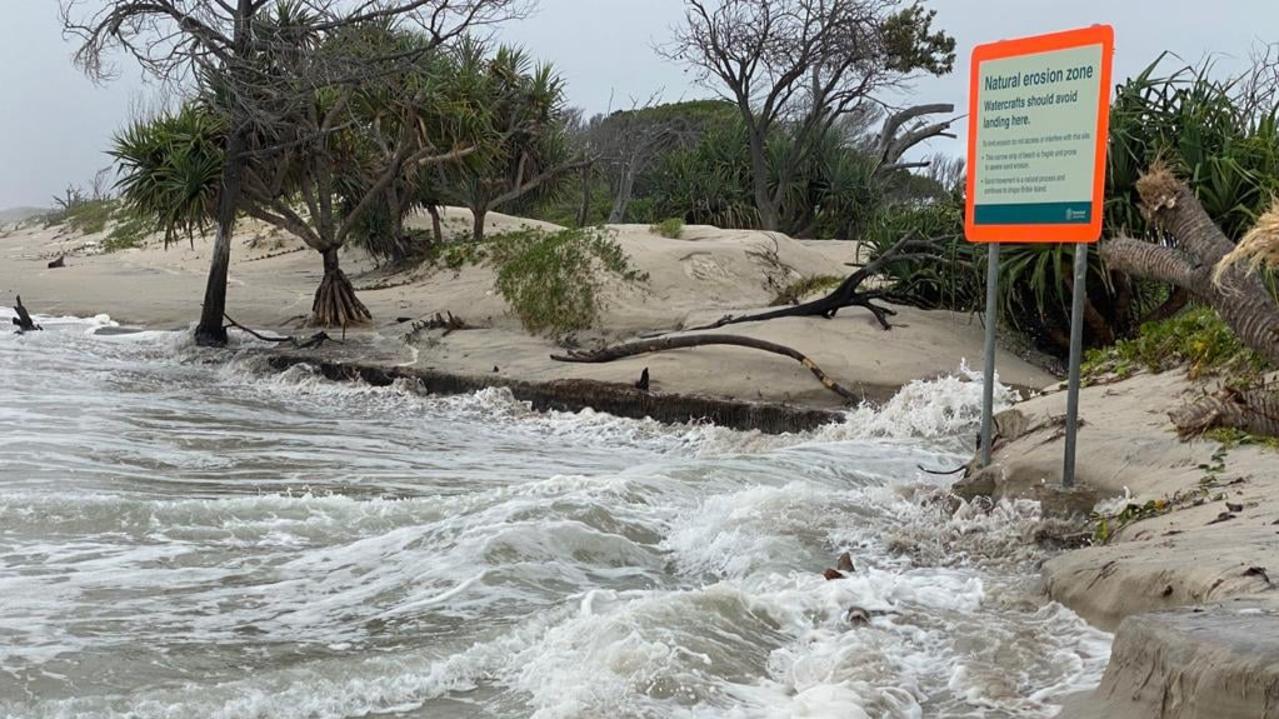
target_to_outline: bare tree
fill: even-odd
[[[630,109],[592,118],[587,133],[591,152],[596,156],[609,182],[613,200],[608,219],[609,224],[623,222],[634,191],[636,178],[651,166],[659,156],[676,148],[690,144],[698,136],[697,128],[690,118],[675,113],[660,113],[656,97],[652,97],[644,104],[634,103]]]
[[[261,153],[271,148],[249,146],[250,136],[280,136],[279,127],[314,98],[315,87],[293,82],[294,96],[284,96],[274,62],[282,56],[299,51],[299,38],[289,33],[257,33],[266,15],[307,15],[308,32],[325,32],[362,23],[393,20],[412,24],[430,38],[429,46],[439,46],[476,27],[506,19],[519,11],[523,0],[304,0],[300,3],[275,0],[60,0],[64,33],[81,41],[74,60],[92,79],[105,80],[114,74],[110,59],[117,53],[137,63],[145,72],[175,92],[216,94],[228,117],[223,166],[215,218],[217,231],[200,320],[194,336],[201,345],[225,345],[227,337],[223,324],[231,244],[237,213],[242,209],[245,170],[250,150]],[[358,84],[368,76],[352,71],[346,76],[324,76],[323,85]]]
[[[715,4],[706,0],[686,0],[685,23],[677,29],[673,42],[659,50],[668,58],[692,66],[701,80],[735,103],[745,123],[749,141],[755,201],[764,229],[779,229],[781,200],[789,181],[808,159],[816,144],[842,117],[873,101],[875,93],[901,84],[919,70],[943,75],[953,67],[955,40],[930,26],[935,12],[897,0],[723,0]],[[784,128],[791,136],[787,151],[770,167],[769,138]]]

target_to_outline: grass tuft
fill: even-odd
[[[685,226],[684,220],[678,218],[669,218],[651,226],[650,231],[663,237],[671,239],[681,239]]]
[[[832,275],[808,275],[798,279],[781,288],[770,304],[770,306],[780,306],[797,304],[805,298],[816,293],[830,290],[838,286],[844,278]]]

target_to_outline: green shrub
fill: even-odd
[[[104,231],[118,204],[114,199],[88,199],[76,198],[67,204],[45,215],[43,219],[46,227],[64,225],[76,232],[83,234],[95,234]]]
[[[549,233],[531,228],[493,238],[487,245],[488,261],[496,272],[496,287],[526,329],[533,333],[564,332],[589,328],[597,321],[602,304],[599,295],[604,285],[604,277],[611,275],[628,282],[647,281],[647,276],[634,270],[621,247],[606,230],[598,228],[576,228]]]
[[[140,217],[121,210],[115,213],[116,223],[102,243],[102,249],[107,253],[144,246],[146,238],[155,230],[154,223],[147,218]]]
[[[679,218],[671,217],[651,226],[650,231],[663,237],[671,239],[681,239],[685,225],[684,221]]]
[[[771,302],[769,306],[780,306],[797,304],[805,298],[816,293],[833,289],[839,285],[844,278],[833,275],[809,275],[800,278],[783,287]]]
[[[1145,324],[1136,338],[1120,341],[1110,347],[1089,351],[1084,367],[1084,374],[1090,377],[1109,372],[1126,376],[1138,369],[1160,372],[1184,364],[1192,377],[1219,375],[1245,381],[1254,378],[1268,368],[1265,359],[1245,346],[1211,308],[1195,307],[1167,320]]]

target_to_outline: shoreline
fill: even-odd
[[[609,286],[599,330],[553,340],[524,333],[495,292],[487,267],[425,273],[380,271],[357,253],[345,253],[342,260],[379,323],[352,333],[349,342],[308,351],[276,350],[265,354],[276,371],[305,362],[332,379],[360,378],[374,385],[408,378],[432,393],[448,394],[502,386],[537,409],[593,410],[675,423],[705,417],[722,426],[772,433],[801,431],[842,420],[848,407],[793,360],[737,348],[711,347],[665,352],[596,365],[553,363],[548,356],[566,346],[612,342],[657,328],[669,331],[766,305],[779,278],[841,273],[856,244],[777,239],[778,255],[788,274],[775,277],[755,259],[764,233],[693,227],[685,240],[658,239],[645,228],[617,226],[618,241],[653,280],[643,288]],[[1185,616],[1241,618],[1258,632],[1273,633],[1279,609],[1265,565],[1279,545],[1279,492],[1265,484],[1276,458],[1271,450],[1239,446],[1224,462],[1221,491],[1247,508],[1229,521],[1210,524],[1226,505],[1215,499],[1123,526],[1104,544],[1059,552],[1043,564],[1043,593],[1117,636],[1114,655],[1100,690],[1071,700],[1063,716],[1099,716],[1152,709],[1150,697],[1135,688],[1134,675],[1170,691],[1186,676],[1140,646],[1185,647]],[[995,469],[954,485],[957,493],[1040,499],[1046,514],[1070,508],[1087,513],[1098,501],[1144,503],[1196,490],[1217,445],[1204,441],[1181,443],[1163,413],[1200,388],[1171,371],[1085,388],[1081,398],[1079,478],[1085,490],[1068,495],[1051,489],[1060,480],[1062,391],[1025,399],[1000,417]],[[84,254],[88,239],[51,228],[0,236],[0,292],[23,295],[26,305],[39,314],[108,312],[116,320],[153,329],[186,328],[196,315],[205,262],[202,243],[163,250],[153,246],[111,254]],[[793,318],[733,327],[734,331],[796,348],[868,402],[882,403],[911,381],[954,374],[962,357],[981,363],[982,327],[969,316],[902,307],[891,332],[878,329],[869,313],[849,309],[834,319]],[[299,334],[295,320],[306,313],[320,272],[318,258],[248,223],[233,256],[228,312],[240,323],[257,329]],[[1214,681],[1260,682],[1279,697],[1279,679],[1256,667],[1257,648],[1238,643],[1213,650],[1238,658],[1232,673],[1195,678],[1207,687]],[[1001,383],[1023,390],[1054,385],[1057,378],[1003,350],[998,359]],[[414,329],[412,320],[451,310],[474,328],[457,331]],[[653,376],[651,392],[633,387],[643,369]],[[62,270],[44,267],[50,255],[70,257]],[[517,225],[518,218],[494,217],[495,229]]]
[[[671,424],[702,421],[737,430],[755,430],[768,434],[806,431],[842,421],[845,415],[841,411],[776,403],[644,391],[625,384],[583,379],[534,382],[498,377],[465,374],[384,364],[351,362],[325,358],[314,352],[306,354],[268,354],[267,361],[273,370],[282,371],[301,364],[313,366],[321,375],[332,381],[362,381],[374,386],[388,386],[399,380],[413,381],[425,394],[436,395],[464,394],[490,388],[508,389],[517,400],[528,402],[535,411],[577,412],[585,409],[631,419],[648,419]]]
[[[1100,688],[1070,701],[1062,717],[1152,716],[1175,717],[1223,717],[1222,706],[1246,716],[1270,716],[1279,711],[1279,644],[1268,638],[1279,636],[1279,595],[1270,573],[1279,579],[1279,517],[1278,450],[1256,445],[1227,446],[1206,438],[1183,442],[1174,431],[1166,413],[1213,386],[1211,382],[1189,380],[1181,369],[1086,386],[1081,393],[1077,489],[1060,490],[1065,392],[1055,392],[1024,401],[996,417],[999,430],[991,470],[972,474],[955,485],[957,495],[1040,499],[1046,511],[1075,517],[1067,522],[1073,532],[1098,526],[1080,518],[1100,505],[1109,516],[1107,534],[1048,558],[1041,572],[1044,594],[1116,636],[1111,660]]]

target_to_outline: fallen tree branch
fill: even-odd
[[[228,323],[227,328],[234,327],[262,341],[278,343],[288,343],[298,349],[309,349],[318,347],[329,341],[341,343],[332,338],[323,331],[317,332],[304,340],[300,340],[293,336],[270,337],[259,333],[235,321],[228,315],[224,313],[224,317]]]
[[[571,351],[565,355],[551,355],[552,360],[565,362],[604,363],[627,357],[656,352],[712,345],[730,345],[760,350],[789,357],[798,361],[814,375],[826,388],[851,402],[859,402],[861,397],[834,381],[807,356],[789,347],[764,340],[738,335],[701,334],[669,336],[620,344],[591,351]]]
[[[844,279],[838,287],[824,297],[805,303],[750,315],[738,316],[728,315],[711,324],[688,328],[684,331],[699,331],[718,328],[733,324],[762,321],[784,317],[815,316],[831,319],[842,309],[855,306],[865,308],[871,312],[884,330],[892,330],[888,317],[897,315],[895,310],[874,303],[888,298],[888,293],[881,290],[860,291],[860,285],[878,272],[886,265],[895,261],[937,257],[932,251],[936,249],[934,243],[907,236]]]

